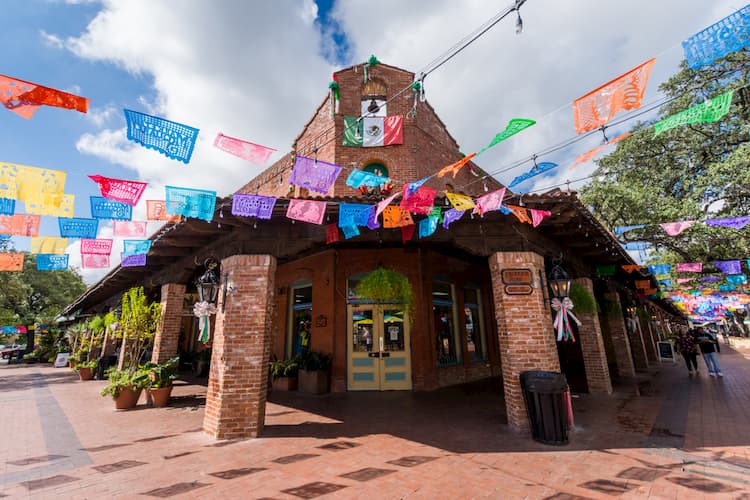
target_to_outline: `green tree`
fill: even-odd
[[[750,73],[750,52],[744,49],[696,71],[688,68],[684,61],[679,72],[659,87],[670,100],[658,112],[662,119],[731,90],[735,90],[734,102],[728,114],[716,123],[694,124],[678,127],[655,136],[651,123],[638,123],[631,129],[632,137],[620,142],[614,152],[599,160],[595,180],[581,190],[581,198],[609,228],[646,223],[648,227],[623,234],[625,241],[645,241],[653,244],[660,253],[659,258],[663,262],[706,261],[745,257],[749,255],[750,225],[739,231],[697,223],[676,237],[668,236],[658,224],[668,222],[706,219],[750,214],[750,109],[748,105],[748,77]]]
[[[24,266],[22,271],[14,272],[0,272],[0,324],[19,324],[28,325],[36,323],[51,323],[62,309],[86,290],[86,286],[83,282],[81,276],[73,270],[55,271],[40,271],[36,269],[36,260],[34,255],[26,254],[24,258]]]

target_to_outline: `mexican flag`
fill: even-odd
[[[358,121],[358,117],[344,116],[344,131],[343,146],[366,147],[371,147],[384,146],[396,144],[403,144],[403,115],[393,115],[395,116],[377,117],[365,117]]]

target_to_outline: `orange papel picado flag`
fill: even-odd
[[[23,271],[24,253],[0,253],[0,271]]]
[[[460,160],[454,163],[443,168],[438,172],[437,177],[440,178],[451,172],[454,179],[461,168],[475,157],[478,153],[471,153]]]
[[[44,105],[76,110],[83,113],[88,112],[89,99],[48,87],[3,75],[0,75],[0,102],[8,109],[27,119],[31,118],[40,106]]]
[[[595,129],[609,122],[615,114],[621,111],[640,108],[646,87],[655,58],[653,58],[622,75],[577,99],[573,103],[575,128],[578,134]]]

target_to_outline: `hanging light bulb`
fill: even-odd
[[[223,206],[220,210],[220,212],[219,217],[222,218],[224,217],[223,212]]]
[[[485,192],[488,192],[489,190],[488,186],[487,185],[486,181],[483,181],[483,187]]]
[[[253,225],[253,229],[257,229],[257,220],[256,220]]]
[[[523,33],[523,23],[522,19],[520,15],[520,11],[517,10],[517,18],[515,26],[515,32],[517,35]]]

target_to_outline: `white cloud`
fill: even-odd
[[[125,107],[153,114],[200,128],[199,138],[190,164],[184,165],[127,141],[124,129],[106,129],[83,135],[76,145],[80,152],[97,156],[135,171],[134,177],[151,183],[215,189],[221,195],[227,195],[263,170],[214,148],[212,143],[218,132],[277,148],[276,158],[285,153],[302,125],[307,121],[325,94],[331,68],[318,54],[320,39],[313,22],[318,10],[312,0],[299,0],[295,2],[237,3],[231,6],[196,0],[182,1],[176,9],[174,3],[135,0],[126,2],[107,1],[81,36],[65,40],[66,47],[82,58],[113,63],[132,73],[153,78],[153,100],[139,99],[139,103],[120,103]]]
[[[283,154],[324,97],[333,67],[320,56],[328,41],[322,41],[317,27],[318,10],[314,1],[246,2],[108,0],[80,36],[64,40],[42,31],[42,37],[52,46],[62,44],[82,59],[113,64],[152,83],[153,95],[130,102],[113,102],[91,114],[96,127],[109,125],[109,107],[127,107],[201,128],[191,164],[185,166],[126,140],[124,128],[107,127],[82,136],[77,143],[78,150],[133,170],[133,176],[158,188],[166,184],[214,189],[224,196],[263,170],[211,147],[218,131],[278,149],[271,162]],[[515,13],[504,20],[425,80],[426,96],[466,153],[484,146],[512,117],[536,118],[538,124],[487,152],[477,160],[486,171],[499,172],[518,160],[574,135],[570,101],[650,58],[658,55],[645,101],[654,99],[658,84],[674,72],[682,55],[679,41],[732,12],[731,1],[673,0],[660,2],[635,0],[622,4],[592,0],[560,1],[530,0],[522,8],[525,32],[515,36]],[[382,61],[415,72],[500,10],[497,5],[481,0],[444,0],[336,1],[333,15],[350,42],[355,61],[364,61],[373,53]],[[538,158],[559,163],[561,168],[531,185],[539,188],[583,176],[594,168],[591,163],[571,173],[564,170],[578,154],[601,144],[600,137],[589,137],[567,150]],[[497,175],[504,183],[532,167],[529,162]],[[627,130],[628,123],[609,133],[610,138]]]
[[[42,41],[46,46],[51,47],[57,49],[62,49],[64,46],[64,41],[59,37],[55,35],[49,33],[44,30],[40,30],[40,34]]]

